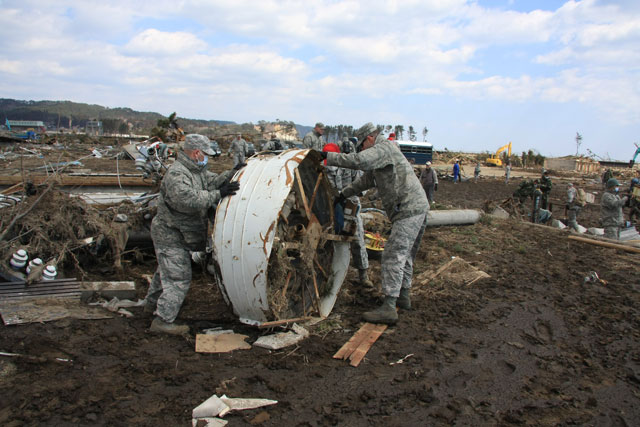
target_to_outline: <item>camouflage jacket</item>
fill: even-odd
[[[320,151],[322,151],[324,144],[321,136],[317,135],[313,129],[311,132],[307,133],[303,139],[302,145],[303,143],[304,148],[308,148]]]
[[[332,166],[325,166],[325,172],[328,179],[335,188],[340,191],[347,187],[357,180],[364,173],[360,170],[357,170]],[[356,204],[360,203],[358,196],[352,196],[348,198]]]
[[[363,170],[364,174],[354,182],[342,190],[344,197],[350,197],[370,188],[376,187],[387,215],[391,221],[398,220],[426,213],[429,207],[425,192],[414,172],[413,168],[398,148],[391,142],[379,135],[374,146],[360,152],[351,154],[327,153],[327,165]]]
[[[544,193],[548,193],[551,191],[552,187],[552,182],[550,178],[543,175],[540,180],[540,190]]]
[[[219,187],[234,174],[234,170],[227,171],[219,175],[209,172],[205,167],[197,165],[182,152],[180,152],[175,163],[168,169],[162,181],[158,203],[157,213],[152,222],[152,233],[154,240],[154,244],[159,244],[165,247],[185,247],[191,250],[203,250],[206,245],[208,221],[207,210],[216,206],[220,198]],[[162,229],[162,233],[154,233],[154,228]]]
[[[229,149],[228,152],[233,152],[234,154],[238,153],[242,153],[246,155],[248,151],[248,147],[247,143],[244,139],[240,138],[242,139],[234,139],[231,144]]]
[[[603,227],[617,227],[622,226],[624,222],[623,211],[622,209],[626,201],[612,192],[608,191],[603,194],[601,202],[601,222]]]

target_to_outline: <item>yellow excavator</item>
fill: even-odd
[[[509,143],[501,147],[497,150],[495,154],[490,155],[490,157],[486,159],[486,164],[489,166],[494,166],[501,167],[503,163],[500,157],[500,153],[507,149],[508,151],[507,153],[509,158],[511,155],[512,144],[510,141]]]

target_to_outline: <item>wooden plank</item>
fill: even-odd
[[[0,192],[0,194],[7,195],[12,194],[16,192],[20,191],[23,189],[23,185],[22,182],[20,182]]]
[[[572,240],[599,246],[615,249],[621,250],[634,253],[640,253],[640,248],[636,248],[636,247],[602,241],[574,236],[568,236],[569,240]]]
[[[223,334],[215,335],[197,334],[196,336],[195,351],[199,353],[224,353],[240,349],[251,349],[251,345],[245,341],[249,336],[233,333],[235,334]]]
[[[119,299],[132,299],[136,297],[136,293],[135,282],[131,281],[98,281],[96,282],[81,282],[80,287],[82,291],[82,299],[85,300],[97,294],[110,299],[116,297]]]
[[[370,323],[364,323],[364,325],[350,338],[348,342],[343,345],[333,357],[337,359],[345,359],[349,358],[349,357],[368,335],[368,334],[372,329],[374,325]]]
[[[387,325],[382,324],[378,324],[374,326],[366,337],[356,349],[352,353],[349,358],[351,366],[357,367],[360,363],[373,344],[387,328]]]
[[[309,205],[310,205],[310,209],[314,209],[313,208],[317,194],[318,189],[323,175],[323,171],[321,171],[318,176],[312,195]]]
[[[342,235],[338,235],[328,233],[323,235],[323,236],[326,240],[348,242],[355,241],[355,236]]]
[[[126,186],[135,186],[148,187],[152,186],[151,180],[145,180],[141,177],[123,176],[108,176],[79,176],[59,175],[55,178],[51,176],[41,175],[29,175],[26,180],[31,181],[36,185],[41,185],[46,181],[48,182],[54,179],[58,181],[60,186],[107,186],[111,187]],[[7,185],[11,186],[23,182],[22,176],[17,175],[0,175],[0,185]]]
[[[262,328],[260,329],[266,328],[285,325],[291,323],[301,322],[306,321],[311,319],[311,317],[307,316],[303,317],[288,319],[283,319],[275,321],[264,322],[259,325],[258,324],[258,328]]]
[[[298,185],[301,198],[303,202],[304,207],[307,218],[310,219],[311,217],[311,212],[309,206],[304,189],[301,177],[298,169],[297,167],[294,171]]]

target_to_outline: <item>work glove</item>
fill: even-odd
[[[241,187],[240,186],[239,182],[235,181],[233,182],[225,182],[219,189],[221,198],[223,198],[230,195],[235,195],[237,190]]]
[[[437,182],[434,186],[434,190],[437,191],[438,187],[438,186]]]
[[[233,168],[233,169],[237,171],[241,169],[247,165],[247,163],[243,162],[239,163]]]

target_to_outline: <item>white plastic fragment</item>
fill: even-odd
[[[203,418],[220,416],[222,417],[226,414],[231,410],[229,406],[221,400],[218,396],[214,394],[198,406],[192,410],[192,418]]]
[[[245,410],[252,409],[273,405],[279,402],[275,400],[266,399],[254,398],[230,398],[224,395],[219,398],[225,404],[233,411]]]
[[[568,227],[562,222],[556,219],[555,219],[553,220],[552,221],[552,227],[560,229],[564,229]]]
[[[223,417],[231,411],[236,411],[260,408],[261,407],[273,405],[279,402],[275,400],[255,398],[230,398],[225,395],[218,397],[215,393],[192,411],[192,418],[196,420],[208,418]]]
[[[227,425],[228,421],[219,418],[209,417],[203,418],[192,418],[192,427],[221,427]]]
[[[605,229],[601,228],[592,227],[587,229],[587,232],[590,234],[598,236],[603,236],[604,234],[604,230]]]
[[[213,335],[230,334],[234,334],[234,330],[224,330],[220,327],[215,327],[217,328],[211,328],[203,330],[204,334],[209,335]]]
[[[254,342],[254,346],[255,346],[272,350],[276,350],[293,345],[306,338],[310,333],[304,328],[294,323],[292,327],[292,331],[284,332],[263,336]]]
[[[577,231],[582,234],[586,233],[587,232],[587,228],[584,227],[578,224],[578,227],[577,225],[578,230]]]

